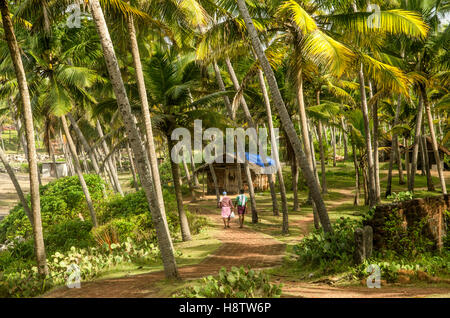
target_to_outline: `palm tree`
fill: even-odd
[[[295,152],[300,166],[305,177],[313,199],[315,202],[322,226],[325,232],[331,232],[332,228],[323,199],[321,195],[319,185],[314,175],[312,168],[308,163],[309,161],[304,152],[294,127],[279,90],[275,75],[264,52],[263,48],[256,29],[251,18],[246,5],[245,0],[237,0],[239,11],[244,21],[254,50],[258,58],[258,60],[264,72],[270,88],[275,105],[277,109],[286,132]]]
[[[98,0],[90,0],[90,6],[93,19],[95,23],[102,47],[107,68],[123,121],[126,127],[127,133],[137,164],[137,168],[141,181],[150,209],[155,227],[164,267],[166,277],[171,278],[178,278],[179,276],[174,255],[173,245],[171,239],[165,214],[161,211],[153,185],[154,181],[148,169],[149,163],[142,142],[132,115],[130,105],[120,71],[118,63],[103,13]]]
[[[34,244],[39,274],[43,275],[47,275],[48,271],[43,235],[40,208],[40,204],[39,185],[34,132],[33,119],[29,91],[25,71],[22,62],[20,50],[15,35],[7,0],[0,0],[0,8],[5,36],[9,49],[12,61],[15,71],[20,94],[23,106],[23,111],[25,122],[25,128],[27,143],[28,160],[30,172],[30,189],[31,207],[33,218],[33,226]]]

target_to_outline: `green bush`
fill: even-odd
[[[129,237],[137,241],[149,241],[156,242],[156,234],[147,202],[144,191],[141,190],[136,192],[130,193],[122,197],[118,195],[103,203],[101,209],[98,210],[98,221],[102,224],[99,228],[95,230],[96,235],[102,235],[112,231],[116,233],[120,242]],[[180,227],[175,195],[168,189],[164,188],[163,191],[167,220],[170,232],[173,238],[178,239],[180,236]],[[186,210],[186,213],[192,234],[198,234],[207,223],[206,218],[195,215]]]
[[[318,267],[326,271],[330,271],[336,270],[339,265],[351,265],[354,249],[354,231],[356,227],[360,226],[360,223],[347,218],[339,218],[333,226],[333,233],[325,233],[320,229],[315,231],[301,241],[298,245],[294,246],[294,251],[298,256],[298,261],[300,265],[310,265]]]
[[[174,297],[197,298],[257,298],[261,297],[268,298],[280,298],[282,285],[271,284],[268,275],[261,272],[259,273],[249,268],[247,271],[244,267],[238,268],[233,266],[229,272],[223,267],[219,272],[218,277],[209,276],[203,279],[201,285],[186,288],[178,293],[174,295]]]
[[[51,226],[48,230],[44,238],[45,242],[45,246],[48,253],[53,253],[57,251],[62,252],[68,251],[73,246],[80,248],[87,248],[95,243],[91,231],[93,224],[89,221],[83,221],[79,219],[70,220]]]
[[[9,272],[0,272],[0,297],[32,297],[43,293],[54,286],[65,284],[71,272],[69,270],[75,263],[79,268],[81,281],[87,281],[97,276],[103,271],[115,265],[132,262],[147,262],[156,260],[160,255],[158,248],[151,244],[143,244],[137,245],[130,239],[121,244],[113,244],[110,246],[103,246],[99,248],[79,249],[73,247],[66,253],[61,253],[57,252],[47,259],[49,271],[49,275],[44,279],[37,274],[37,267],[29,267],[25,269],[19,269]]]
[[[427,219],[425,218],[414,224],[409,224],[407,228],[403,226],[403,219],[395,209],[386,218],[383,230],[386,234],[385,249],[388,252],[393,252],[398,255],[407,257],[412,256],[430,251],[435,245],[435,243],[427,237],[424,233],[427,223]]]
[[[80,213],[86,219],[90,218],[83,192],[77,176],[61,178],[44,186],[40,187],[41,213],[42,223],[45,234],[51,226],[70,220],[76,219]],[[32,227],[20,203],[11,210],[9,215],[0,223],[0,242],[4,242],[7,239],[13,238],[17,236],[28,238],[32,236]],[[92,200],[97,203],[102,199],[102,190],[103,182],[99,175],[84,175]]]
[[[412,192],[408,191],[404,192],[394,193],[386,198],[389,200],[392,200],[392,202],[397,203],[399,202],[412,200],[414,198],[414,194]]]

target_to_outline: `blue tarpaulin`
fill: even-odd
[[[260,155],[246,152],[245,154],[246,158],[246,160],[252,163],[262,167],[269,166],[274,166],[275,164],[274,160],[272,158],[268,157],[265,158],[266,162],[266,164],[264,164],[264,162],[261,156]]]

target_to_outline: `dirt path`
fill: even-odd
[[[179,268],[180,274],[183,279],[194,279],[213,274],[217,274],[221,267],[231,268],[233,266],[250,266],[254,269],[272,267],[281,264],[285,249],[285,245],[269,236],[245,228],[240,230],[234,222],[229,229],[222,229],[218,231],[215,238],[219,239],[222,243],[217,251],[205,259],[198,265],[183,267]],[[64,286],[45,295],[44,297],[84,297],[88,298],[103,297],[109,298],[122,297],[153,297],[158,295],[158,287],[154,285],[165,278],[163,272],[152,273],[112,279],[99,280],[91,282],[82,283],[81,289],[69,289]],[[222,222],[220,218],[212,215],[206,211],[199,212],[206,216],[213,222],[214,226],[223,228]]]
[[[10,209],[17,203],[19,199],[13,184],[10,179],[8,173],[0,173],[0,220],[7,215]],[[27,193],[29,192],[29,180],[27,174],[21,174],[17,173],[16,176],[24,192]]]

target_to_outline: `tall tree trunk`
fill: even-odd
[[[332,146],[333,148],[333,167],[336,167],[337,163],[336,158],[337,155],[336,150],[336,130],[334,125],[333,127],[331,127]]]
[[[275,186],[274,175],[272,174],[268,174],[269,187],[270,187],[272,203],[273,210],[273,214],[274,216],[278,216],[279,214],[278,201],[277,203],[276,190]]]
[[[171,167],[173,179],[175,194],[177,202],[177,205],[180,223],[180,228],[182,236],[182,240],[187,241],[191,240],[191,235],[187,218],[186,213],[184,209],[182,193],[181,186],[179,182],[180,178],[180,174],[179,165],[172,160],[171,161]],[[174,145],[173,140],[172,142],[171,138],[169,134],[167,137],[169,149],[173,149]]]
[[[344,119],[344,116],[341,116],[341,123],[343,131],[342,132],[343,137],[344,153],[344,161],[346,161],[349,159],[348,152],[348,143],[346,131],[346,127]]]
[[[130,169],[132,173],[134,185],[136,191],[139,191],[139,185],[136,173],[135,164],[134,166],[134,161],[129,144],[129,142],[126,143],[127,154],[129,159]]]
[[[220,91],[226,91],[225,87],[220,71],[219,67],[215,59],[213,62],[213,65],[215,73],[216,80],[218,84]],[[230,115],[232,120],[236,119],[235,118],[232,107],[231,103],[228,96],[224,96],[223,98],[227,109],[227,113]]]
[[[399,148],[399,143],[398,134],[394,132],[392,138],[391,147],[388,178],[387,182],[387,186],[385,196],[386,198],[392,194],[392,173],[393,165],[395,157],[397,157],[397,161],[399,166],[399,179],[402,174],[402,166],[400,153]],[[400,94],[397,100],[396,110],[394,118],[393,127],[395,129],[399,122],[399,117],[401,109],[401,97]],[[403,178],[401,177],[400,181]]]
[[[404,138],[405,148],[405,163],[407,175],[407,184],[410,184],[411,174],[410,176],[411,171],[410,166],[410,158],[408,146],[407,142],[407,138]]]
[[[83,146],[85,151],[86,151],[91,161],[93,167],[96,174],[100,176],[100,170],[98,165],[98,161],[95,155],[81,130],[78,125],[78,124],[72,114],[69,112],[67,115],[71,124]],[[102,191],[104,196],[106,196],[106,191],[104,187],[102,187]]]
[[[249,188],[249,193],[251,205],[252,215],[252,222],[257,224],[258,218],[256,201],[252,177],[249,166],[247,160],[244,164],[244,168]],[[236,91],[240,91],[240,86],[232,65],[228,57],[225,58],[227,69],[234,87]],[[249,127],[256,129],[256,127],[249,111],[248,106],[244,97],[242,96],[240,99],[240,104],[244,112]],[[229,116],[233,119],[235,117],[234,110]]]
[[[323,126],[321,121],[319,119],[318,126],[318,135],[320,152],[321,168],[322,187],[322,191],[323,195],[328,193],[327,186],[326,175],[325,156],[323,140],[322,134],[323,130]]]
[[[136,81],[139,93],[141,104],[141,108],[144,119],[146,138],[151,174],[153,179],[156,195],[157,203],[159,204],[161,213],[165,215],[165,207],[159,172],[158,163],[153,135],[153,131],[151,119],[143,72],[134,24],[132,15],[128,15],[128,26],[130,45],[134,65],[136,74]]]
[[[311,165],[308,164],[308,159],[303,151],[302,146],[283,100],[273,71],[266,56],[265,55],[255,27],[250,16],[246,5],[245,0],[238,0],[237,2],[241,16],[242,16],[245,22],[253,48],[257,56],[261,66],[266,76],[272,95],[274,103],[286,132],[296,154],[302,171],[317,207],[322,226],[325,232],[332,232],[332,229],[325,204],[321,195],[319,185],[316,179]]]
[[[274,131],[271,106],[269,96],[266,85],[264,79],[264,75],[260,68],[258,71],[258,77],[260,88],[262,92],[266,109],[266,113],[269,130],[271,141],[273,157],[275,164],[277,168],[277,173],[279,184],[280,190],[280,194],[282,205],[282,210],[283,220],[282,231],[285,235],[289,230],[288,217],[288,212],[286,192],[285,186],[284,179],[282,172],[281,164],[279,158],[279,152],[276,137]],[[278,216],[278,209],[277,211],[276,211]],[[274,212],[275,215],[275,209]]]
[[[18,196],[26,214],[31,224],[33,225],[33,216],[32,212],[29,207],[28,203],[25,198],[24,194],[20,185],[15,175],[14,171],[9,164],[9,163],[5,154],[1,148],[0,149],[0,160],[3,164],[16,190]]]
[[[91,197],[81,169],[80,163],[78,157],[76,150],[75,145],[70,134],[69,130],[65,116],[60,116],[64,132],[72,155],[75,168],[77,174],[82,188],[83,193],[84,193],[87,204],[94,227],[98,226],[96,215]]]
[[[0,0],[0,9],[2,17],[4,34],[9,50],[14,67],[22,103],[23,103],[23,112],[27,144],[30,184],[31,209],[33,217],[33,227],[34,245],[39,274],[43,275],[47,275],[48,271],[43,235],[40,207],[40,200],[37,162],[33,121],[31,102],[24,68],[22,62],[20,50],[16,39],[7,0]]]
[[[424,103],[427,116],[430,133],[432,142],[432,146],[435,158],[436,163],[441,186],[443,194],[447,194],[446,184],[442,165],[441,167],[441,162],[439,154],[438,146],[436,138],[433,120],[431,110],[430,104],[428,98],[425,87],[421,85],[421,89]]]
[[[102,138],[102,145],[106,158],[105,156],[106,163],[109,167],[109,170],[111,174],[112,180],[113,185],[118,193],[119,193],[123,198],[124,194],[119,181],[118,176],[117,170],[115,164],[113,163],[112,156],[107,157],[110,152],[109,148],[106,142],[106,139],[103,138],[104,136],[102,128],[100,123],[98,119],[97,118],[96,124],[96,128],[100,138]]]
[[[214,168],[212,164],[208,164],[213,182],[216,196],[217,204],[219,204],[220,198],[220,194],[217,177],[215,173],[215,172]]]
[[[417,110],[417,114],[415,131],[413,148],[413,152],[411,160],[410,176],[408,184],[408,190],[414,192],[415,177],[417,169],[418,158],[418,154],[419,150],[421,134],[422,124],[422,120],[424,100],[422,94],[419,97],[419,102]]]
[[[297,161],[295,157],[295,155],[291,163],[292,184],[293,198],[293,211],[300,211],[299,207],[298,190],[299,170],[297,165]]]
[[[377,204],[380,203],[381,199],[380,173],[379,162],[379,150],[378,139],[379,129],[378,106],[378,102],[374,102],[372,115],[373,119],[373,148],[374,166],[374,170],[375,192],[375,199]]]
[[[364,121],[365,135],[365,141],[367,152],[368,172],[367,170],[368,178],[368,204],[371,208],[376,205],[376,192],[374,168],[374,160],[372,146],[371,137],[371,133],[369,115],[365,86],[365,78],[363,69],[363,65],[361,63],[359,73],[359,83],[361,99],[361,107]]]
[[[358,163],[356,150],[356,146],[352,143],[353,160],[355,171],[355,187],[354,206],[358,206],[359,205],[360,185],[360,180]]]
[[[118,63],[103,13],[98,0],[89,0],[92,14],[100,39],[106,64],[112,85],[127,133],[134,154],[136,159],[138,172],[149,206],[152,216],[152,221],[154,222],[159,245],[165,272],[166,278],[178,278],[179,276],[175,258],[173,246],[169,231],[165,213],[161,211],[153,185],[153,180],[149,170],[149,162],[143,145],[131,112],[131,108],[122,79]]]
[[[424,155],[424,159],[423,164],[426,174],[427,180],[427,187],[428,191],[435,191],[434,183],[433,182],[431,172],[431,168],[429,160],[427,144],[427,141],[425,136],[421,136],[421,142]]]
[[[185,171],[186,176],[190,190],[192,197],[191,203],[192,202],[197,202],[195,190],[194,186],[193,181],[190,175],[189,169],[186,162],[185,158],[183,156],[183,167]]]

